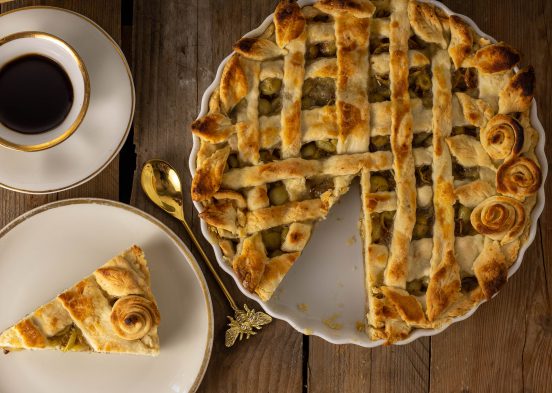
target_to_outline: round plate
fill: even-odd
[[[36,392],[79,393],[115,392],[144,393],[182,392],[195,391],[201,380],[207,366],[211,351],[213,336],[213,320],[211,299],[205,280],[197,263],[185,245],[164,225],[152,217],[133,207],[115,202],[97,199],[72,199],[52,203],[29,212],[19,218],[0,231],[0,331],[4,330],[38,307],[91,273],[114,256],[136,243],[144,250],[151,273],[152,289],[159,305],[161,320],[159,331],[161,350],[159,357],[114,354],[66,353],[51,351],[22,351],[0,356],[0,391],[4,393]]]
[[[272,316],[284,320],[301,333],[318,336],[333,344],[355,344],[366,347],[375,347],[384,344],[383,340],[373,341],[364,333],[366,299],[362,248],[362,243],[358,230],[358,221],[361,214],[358,180],[351,185],[350,190],[331,210],[326,219],[315,226],[312,236],[302,254],[290,270],[272,297],[268,302],[262,302],[259,297],[244,289],[231,266],[224,261],[220,248],[212,236],[205,222],[201,222],[202,233],[212,244],[219,266],[234,278],[236,284],[245,295],[255,300]],[[520,266],[525,252],[536,236],[538,218],[543,211],[545,198],[544,185],[548,170],[548,164],[544,152],[545,134],[537,115],[536,103],[532,101],[531,120],[540,137],[536,150],[541,166],[543,177],[543,184],[538,193],[538,201],[531,214],[531,226],[528,239],[521,249],[516,261],[510,268],[508,277],[514,274]],[[203,95],[199,117],[207,115],[209,100],[211,95],[220,82],[222,71],[231,54],[220,64],[215,79]],[[413,330],[409,337],[394,344],[406,344],[420,337],[434,335],[444,330],[448,325],[435,329],[421,329]],[[189,166],[192,177],[196,171],[196,159],[200,144],[198,136],[193,136],[194,145],[189,158]],[[248,33],[244,37],[255,37],[261,34],[273,20],[273,15],[269,15],[260,27]],[[462,15],[455,14],[466,20],[478,34],[495,42],[497,41],[481,31],[472,20]],[[451,324],[470,317],[478,307],[475,307],[463,315],[452,319]],[[443,9],[449,16],[455,13],[440,3],[432,0],[425,0]],[[298,0],[301,6],[314,4],[316,0]],[[193,202],[198,212],[203,210],[201,204]]]
[[[133,116],[135,102],[133,82],[129,67],[119,47],[107,33],[91,20],[79,14],[66,10],[49,7],[30,7],[16,10],[0,15],[0,37],[23,31],[42,31],[59,37],[73,47],[84,61],[90,78],[91,92],[89,107],[82,123],[73,135],[59,145],[43,151],[35,152],[22,152],[0,146],[0,186],[25,193],[42,194],[56,192],[74,187],[91,179],[109,164],[119,151],[128,135]]]

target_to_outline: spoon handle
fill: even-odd
[[[234,300],[228,291],[215,269],[213,265],[208,257],[194,234],[185,219],[179,221],[181,221],[183,225],[203,259],[206,264],[213,275],[218,284],[228,301],[233,310],[239,310]]]

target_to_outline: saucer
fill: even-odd
[[[88,110],[81,124],[74,134],[60,144],[46,150],[35,152],[18,151],[0,146],[0,186],[15,191],[34,194],[46,194],[60,191],[75,187],[91,179],[104,169],[120,151],[128,135],[134,114],[135,96],[131,72],[122,51],[111,37],[93,21],[72,11],[51,7],[38,6],[19,9],[0,15],[0,37],[23,31],[41,31],[57,36],[73,47],[84,61],[90,77],[90,100]]]

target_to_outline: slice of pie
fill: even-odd
[[[239,39],[222,71],[220,81],[209,100],[209,112],[192,123],[192,132],[199,140],[196,171],[191,188],[192,198],[202,204],[201,215],[244,288],[268,301],[303,250],[317,222],[324,219],[355,177],[360,177],[362,208],[360,213],[365,272],[367,333],[373,340],[383,339],[390,343],[404,339],[415,329],[436,329],[494,295],[506,281],[509,270],[527,239],[543,175],[535,150],[540,137],[531,123],[531,106],[536,79],[532,67],[519,68],[520,54],[505,43],[495,43],[479,35],[464,18],[447,12],[436,4],[413,0],[316,0],[303,7],[295,0],[279,0],[272,22],[260,36]]]
[[[14,350],[28,349],[32,350],[47,349],[66,351],[79,351],[109,353],[121,353],[156,356],[159,352],[159,340],[157,330],[160,320],[160,315],[150,286],[150,274],[143,251],[137,246],[133,246],[125,252],[109,261],[90,275],[0,334],[0,347],[7,353]]]

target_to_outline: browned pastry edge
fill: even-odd
[[[496,175],[496,189],[500,193],[523,201],[527,196],[537,193],[540,187],[542,182],[542,174],[540,168],[532,159],[522,156],[511,159],[503,163],[499,168]]]
[[[486,46],[478,50],[475,55],[473,61],[475,66],[480,72],[489,74],[503,72],[510,70],[518,64],[520,60],[520,56],[519,52],[510,46],[504,43],[498,43]]]
[[[293,0],[281,0],[277,6],[274,14],[274,18],[276,41],[279,47],[283,48],[291,41],[299,37],[299,36],[303,31],[306,23],[303,15],[297,2]]]
[[[481,131],[480,138],[482,145],[492,159],[497,160],[503,160],[511,156],[516,156],[520,154],[524,146],[524,129],[518,121],[509,115],[498,114],[493,117]]]

